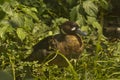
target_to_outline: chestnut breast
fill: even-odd
[[[71,58],[78,58],[81,53],[82,49],[83,49],[83,45],[81,37],[80,37],[76,35],[66,35],[62,36],[57,36],[57,39],[55,41],[57,45],[57,48],[60,52],[61,53],[65,55],[66,57],[70,59]],[[60,41],[60,37],[62,40],[63,41]]]

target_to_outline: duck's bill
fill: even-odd
[[[88,34],[86,32],[82,31],[79,29],[78,30],[77,28],[76,33],[80,35],[86,36]]]

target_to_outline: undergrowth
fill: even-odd
[[[110,1],[104,0],[1,0],[0,3],[0,80],[119,80],[120,78],[120,44],[119,40],[115,41],[109,41],[108,38],[103,35],[103,32],[104,16],[109,11],[110,7]],[[46,63],[42,64],[37,64],[39,63],[35,61],[33,62],[23,62],[22,59],[24,59],[30,54],[32,50],[32,46],[34,45],[45,37],[59,33],[58,26],[64,22],[67,20],[73,21],[75,22],[80,26],[81,30],[85,31],[89,35],[82,37],[84,44],[84,50],[80,56],[78,60],[69,61],[65,56],[58,52],[57,55],[60,55],[66,60],[69,65],[68,67],[59,67],[56,65],[48,65],[48,62],[52,61],[50,60],[49,59]]]

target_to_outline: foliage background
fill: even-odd
[[[6,77],[10,77],[9,79],[13,80],[17,80],[17,76],[22,78],[19,80],[39,80],[37,79],[44,80],[75,80],[73,79],[80,80],[116,80],[120,79],[120,50],[119,41],[110,42],[103,34],[104,17],[111,9],[111,5],[109,0],[55,0],[0,0],[0,69],[2,74],[4,73]],[[71,70],[71,67],[65,68],[64,67],[63,71],[55,65],[53,66],[48,66],[47,64],[41,65],[43,64],[37,64],[37,62],[22,62],[21,60],[25,58],[31,53],[32,47],[32,46],[45,37],[59,33],[58,28],[58,26],[66,20],[69,20],[74,21],[80,25],[80,28],[84,31],[86,31],[88,35],[84,37],[83,38],[85,45],[85,49],[83,53],[80,57],[77,63],[72,65],[75,68]],[[31,68],[34,70],[30,71],[29,72],[29,68]],[[2,76],[0,76],[1,78],[2,80]]]

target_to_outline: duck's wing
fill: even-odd
[[[50,40],[54,37],[50,36],[48,37],[47,37],[43,39],[33,46],[33,52],[38,51],[40,49],[47,49],[48,51],[50,44]]]
[[[54,37],[55,36],[50,36],[48,37],[47,37],[42,40],[35,45],[34,44],[33,49],[32,53],[23,61],[39,61],[41,64],[42,60],[43,62],[44,60],[48,55],[54,51],[53,48],[55,48]]]

